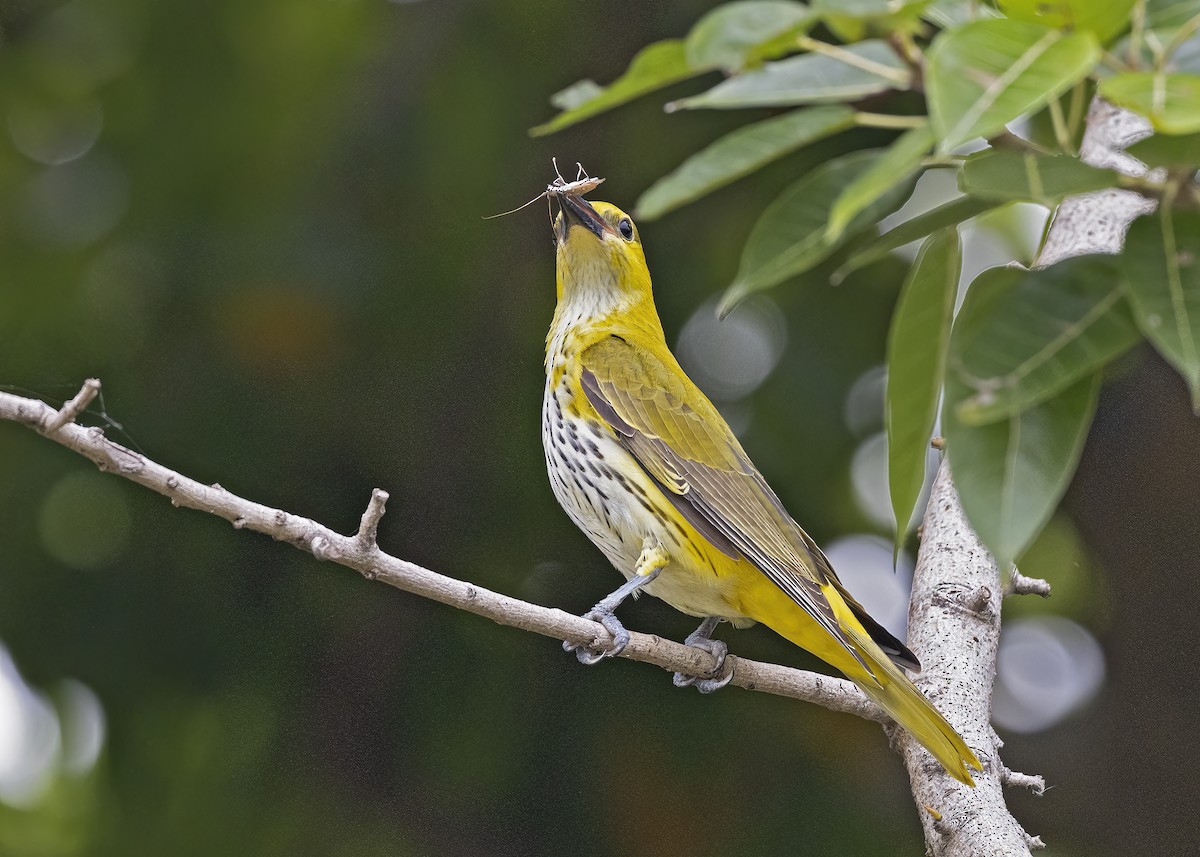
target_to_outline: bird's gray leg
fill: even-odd
[[[685,645],[696,647],[711,654],[716,659],[716,665],[709,678],[685,675],[676,671],[672,682],[679,687],[695,686],[701,693],[710,693],[723,687],[732,679],[733,671],[729,671],[723,675],[728,648],[724,642],[710,638],[722,618],[718,616],[711,616],[706,618],[698,628],[684,640]]]
[[[595,664],[604,658],[618,655],[628,645],[630,638],[629,632],[615,615],[615,611],[625,599],[655,579],[669,562],[669,555],[657,541],[646,538],[634,575],[619,588],[599,602],[582,617],[600,623],[613,636],[613,642],[609,648],[596,650],[567,641],[562,644],[565,651],[573,651],[580,662],[586,665]]]

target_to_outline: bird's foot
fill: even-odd
[[[598,648],[565,641],[563,647],[565,651],[574,652],[579,661],[586,665],[592,665],[607,657],[618,656],[630,642],[630,633],[615,615],[615,611],[625,599],[656,578],[668,561],[668,556],[660,546],[651,547],[649,542],[644,550],[635,575],[615,591],[599,602],[582,617],[602,625],[612,637],[612,643],[606,647]],[[647,554],[649,559],[644,561]]]
[[[708,676],[694,676],[676,672],[673,677],[673,683],[678,687],[693,686],[702,693],[710,693],[723,687],[732,680],[733,670],[725,671],[725,662],[728,651],[727,644],[719,640],[712,639],[711,635],[720,621],[721,617],[709,617],[690,635],[684,641],[685,645],[695,647],[712,655],[716,662],[715,666]]]
[[[612,611],[604,611],[598,606],[583,614],[583,618],[599,623],[612,635],[612,642],[606,647],[595,648],[582,644],[574,644],[569,641],[563,643],[564,650],[575,654],[580,663],[590,666],[595,664],[607,657],[615,657],[625,649],[630,640],[630,633]]]

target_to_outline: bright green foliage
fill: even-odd
[[[1042,155],[1037,153],[989,149],[968,158],[959,173],[959,187],[962,192],[978,198],[1005,201],[1025,200],[1053,207],[1067,195],[1105,189],[1117,185],[1118,177],[1115,172],[1092,167],[1069,155]]]
[[[693,68],[718,68],[738,70],[768,57],[787,52],[797,35],[807,30],[815,17],[803,3],[775,0],[741,0],[719,6],[700,19],[690,32],[686,41],[686,58]]]
[[[1200,75],[1187,73],[1136,72],[1117,75],[1106,79],[1100,83],[1100,93],[1111,101],[1148,117],[1157,131],[1167,134],[1191,134],[1200,131]]]
[[[1004,130],[1005,126],[1022,115],[1043,106],[1086,76],[1097,62],[1101,53],[1095,37],[1089,33],[1068,33],[1025,22],[1001,19],[978,21],[939,35],[933,42],[928,58],[927,87],[931,117],[943,151],[951,151],[976,137],[990,137]]]
[[[955,337],[948,368],[967,394],[957,402],[955,416],[965,424],[980,425],[1005,419],[1042,402],[1106,364],[1132,346],[1139,338],[1125,301],[1110,256],[1086,256],[1069,259],[1049,267],[1028,271],[1013,267],[988,269],[972,283],[971,290],[991,293],[989,311]]]
[[[960,242],[956,228],[945,228],[931,236],[921,247],[901,291],[891,324],[888,341],[885,415],[888,449],[888,482],[896,524],[895,551],[899,551],[907,533],[924,479],[929,446],[937,412],[961,267]]]
[[[1146,18],[1147,26],[1152,28],[1161,27],[1178,27],[1183,26],[1200,14],[1200,0],[1146,0]]]
[[[811,25],[813,17],[802,3],[768,0],[745,0],[720,6],[701,19],[684,40],[666,40],[649,46],[636,55],[624,74],[606,88],[588,80],[577,82],[551,99],[552,104],[564,111],[553,119],[531,130],[537,136],[555,132],[656,90],[705,72],[720,69],[736,71],[787,51],[794,39]]]
[[[815,288],[813,271],[833,257],[831,281],[839,283],[864,266],[896,260],[892,252],[925,238],[893,313],[888,352],[887,426],[890,489],[900,545],[920,491],[926,447],[939,394],[947,445],[964,506],[979,534],[1003,563],[1017,556],[1047,521],[1074,471],[1105,368],[1147,337],[1185,377],[1200,407],[1200,196],[1195,177],[1200,159],[1200,0],[1146,0],[1143,26],[1131,28],[1139,0],[914,0],[813,0],[806,11],[773,4],[729,4],[710,12],[688,37],[692,66],[721,64],[727,79],[666,106],[668,110],[828,105],[748,123],[703,149],[645,191],[638,208],[653,219],[795,151],[810,166],[765,207],[744,244],[738,274],[719,305],[724,313],[746,296],[807,272],[806,288]],[[1054,211],[1067,197],[1111,188],[1131,189],[1154,196],[1170,209],[1134,225],[1122,257],[1075,257],[1043,269],[997,268],[959,283],[958,229],[981,214],[1014,203],[1035,203]],[[1097,87],[1104,97],[1144,115],[1162,135],[1133,144],[1129,153],[1169,172],[1133,178],[1081,161],[1079,151],[1089,99]],[[881,220],[901,206],[915,180],[932,169],[949,171],[962,194],[882,231]],[[851,110],[860,129],[842,135],[835,155],[827,137],[849,130]],[[953,297],[966,286],[965,309],[952,321]],[[696,53],[698,43],[730,47]]]
[[[924,238],[937,230],[965,222],[980,214],[998,207],[999,203],[983,198],[968,196],[962,196],[934,208],[900,224],[852,251],[845,262],[831,274],[831,282],[838,284],[856,270],[887,257],[896,249]]]
[[[1146,336],[1172,365],[1183,375],[1191,391],[1194,409],[1200,412],[1200,216],[1193,212],[1177,213],[1165,209],[1161,213],[1135,221],[1127,236],[1125,251],[1120,258],[1123,284],[1135,311],[1139,325]]]
[[[842,190],[829,213],[827,231],[828,240],[833,241],[840,239],[845,231],[862,211],[899,186],[905,186],[917,171],[921,161],[934,145],[934,139],[928,124],[924,124],[903,134],[865,171]]]
[[[1136,143],[1126,149],[1128,153],[1136,157],[1151,167],[1166,167],[1171,169],[1188,168],[1195,170],[1200,168],[1200,133],[1184,135],[1156,135]]]
[[[810,53],[766,64],[723,82],[703,94],[674,102],[670,109],[773,107],[820,103],[847,102],[906,85],[909,72],[885,41],[873,40],[845,47],[844,53],[859,64],[824,54]]]
[[[679,40],[669,40],[656,43],[642,50],[634,59],[625,73],[608,87],[602,88],[590,81],[576,83],[556,96],[556,103],[565,111],[552,120],[531,130],[534,135],[548,134],[632,100],[647,93],[692,76],[696,73],[688,61],[685,43]]]
[[[1094,33],[1103,43],[1127,27],[1136,0],[999,0],[999,6],[1006,16],[1013,19],[1037,23],[1053,28],[1068,28]]]
[[[982,541],[988,546],[1002,568],[1017,559],[1048,519],[1073,474],[1095,407],[1099,386],[1099,373],[1079,381],[1041,404],[985,425],[970,425],[959,418],[961,404],[975,393],[951,370],[946,376],[942,413],[942,428],[962,505]],[[957,317],[951,337],[949,361],[965,351],[1003,305],[1014,282],[1006,273],[1007,269],[985,271],[972,284]]]
[[[930,4],[932,0],[813,0],[812,7],[815,13],[819,14],[823,22],[838,38],[848,42],[858,41],[869,35],[898,32],[907,33],[919,28],[919,17]]]
[[[756,170],[766,164],[815,141],[853,127],[855,114],[850,108],[840,105],[826,105],[796,111],[739,128],[689,158],[674,171],[660,179],[641,196],[636,205],[637,215],[642,221],[654,219]]]
[[[979,536],[1003,568],[1018,558],[1048,520],[1073,475],[1095,409],[1100,379],[1099,374],[1083,379],[1042,404],[999,421],[980,426],[966,425],[955,416],[957,403],[970,392],[951,376],[947,376],[942,423],[946,446],[962,505]]]
[[[718,313],[723,316],[750,294],[770,287],[810,269],[836,249],[839,239],[830,237],[826,228],[832,206],[842,191],[860,176],[866,173],[880,157],[880,153],[867,151],[854,153],[824,164],[790,186],[768,207],[753,228],[744,248],[737,276],[721,300]],[[851,226],[870,224],[897,207],[910,192],[910,187],[899,187],[892,190],[859,214]]]

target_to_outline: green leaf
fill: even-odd
[[[1054,29],[1067,28],[1092,32],[1103,42],[1118,34],[1129,26],[1131,13],[1137,0],[999,0],[999,5],[1007,17],[1011,19],[1038,23]]]
[[[821,17],[828,28],[843,42],[859,41],[868,35],[888,34],[900,32],[914,32],[919,30],[919,17],[932,0],[812,0],[813,11]]]
[[[990,6],[975,0],[935,0],[922,13],[923,18],[941,29],[951,29],[979,19],[1000,17],[1000,13]]]
[[[1115,75],[1100,82],[1099,90],[1101,95],[1112,102],[1141,114],[1149,119],[1157,131],[1168,134],[1189,134],[1200,131],[1200,75],[1183,73],[1132,72]]]
[[[848,106],[828,105],[799,110],[737,129],[689,158],[673,172],[660,179],[639,198],[636,205],[639,220],[652,220],[758,169],[768,163],[814,141],[853,127],[855,114]]]
[[[1025,152],[990,149],[969,157],[959,173],[958,184],[961,192],[982,198],[1003,201],[1026,200],[1037,202],[1052,208],[1067,195],[1112,188],[1118,181],[1118,174],[1113,171],[1089,166],[1076,157],[1065,155],[1048,156]]]
[[[948,369],[962,392],[955,407],[955,417],[964,424],[981,425],[1007,419],[1044,401],[1099,369],[1134,345],[1140,338],[1125,302],[1112,255],[1079,256],[1042,269],[994,268],[982,272],[969,288],[989,294],[990,303],[974,322],[954,336]]]
[[[855,271],[886,257],[895,250],[914,241],[919,240],[944,227],[960,224],[1001,204],[994,201],[962,196],[950,201],[901,223],[855,250],[849,257],[831,276],[831,283],[838,284]]]
[[[1187,135],[1155,135],[1138,142],[1127,148],[1126,152],[1134,156],[1150,167],[1165,167],[1169,169],[1190,168],[1194,170],[1200,168],[1200,133]]]
[[[895,548],[898,553],[909,527],[924,478],[925,468],[942,382],[961,265],[960,245],[957,230],[950,226],[932,235],[921,247],[901,291],[888,336],[885,418],[887,437],[889,488],[897,526]]]
[[[600,95],[605,89],[590,79],[583,79],[552,95],[549,100],[552,106],[564,111],[573,109]]]
[[[753,228],[744,247],[737,277],[724,294],[718,308],[718,315],[723,316],[750,294],[770,287],[810,269],[829,255],[841,242],[827,237],[826,227],[833,202],[847,185],[869,168],[879,156],[878,151],[859,151],[827,162],[788,187],[762,214]],[[899,206],[911,190],[910,184],[895,188],[857,216],[852,227],[870,223]]]
[[[1021,21],[995,19],[978,21],[938,34],[928,54],[926,81],[931,117],[943,151],[950,151],[977,137],[989,137],[1003,130],[1006,124],[1048,103],[1091,72],[1101,52],[1095,36],[1089,33],[1068,33]]]
[[[666,40],[649,45],[636,55],[623,75],[607,87],[597,90],[596,85],[589,81],[577,83],[555,96],[557,103],[572,105],[551,120],[530,130],[533,137],[552,133],[653,91],[692,76],[704,69],[694,69],[687,59],[685,45],[682,40]]]
[[[778,0],[741,0],[716,7],[701,18],[693,27],[686,40],[686,57],[693,68],[717,68],[737,70],[766,56],[784,52],[795,47],[795,36],[805,32],[816,18],[803,3]]]
[[[1196,16],[1200,14],[1200,0],[1149,0],[1146,4],[1146,23],[1148,28],[1181,26]]]
[[[724,109],[851,101],[894,88],[907,86],[909,71],[888,44],[880,39],[839,48],[851,61],[820,53],[809,53],[770,63],[726,80],[706,92],[668,105],[668,110],[706,108]]]
[[[906,132],[896,139],[870,167],[847,186],[838,197],[831,210],[827,230],[829,240],[837,240],[859,213],[900,183],[908,181],[918,170],[922,160],[932,147],[934,142],[931,129],[927,123]]]
[[[1134,54],[1132,33],[1122,37],[1109,50],[1110,54],[1120,59],[1132,68],[1151,68],[1164,72],[1179,72],[1200,73],[1200,34],[1191,30],[1181,35],[1181,27],[1161,27],[1143,30],[1137,41],[1138,51]],[[1095,74],[1100,80],[1124,73],[1105,65],[1097,66]],[[1200,17],[1200,4],[1197,4],[1196,15]]]
[[[1194,410],[1200,413],[1200,214],[1193,212],[1177,212],[1165,205],[1155,216],[1141,218],[1134,222],[1127,235],[1124,253],[1119,258],[1122,282],[1132,304],[1139,326],[1162,355],[1183,375],[1191,391]]]
[[[947,375],[942,421],[947,451],[960,501],[974,529],[1003,570],[1019,556],[1050,518],[1073,475],[1095,410],[1099,385],[1099,373],[1081,380],[1042,404],[998,422],[976,427],[961,422],[954,416],[958,402],[971,393],[952,377]]]

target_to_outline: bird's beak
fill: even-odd
[[[556,196],[560,210],[560,217],[558,221],[559,233],[557,237],[560,243],[565,241],[571,227],[577,225],[585,228],[602,240],[605,234],[614,234],[612,229],[586,200],[581,197],[571,194],[560,194]]]

